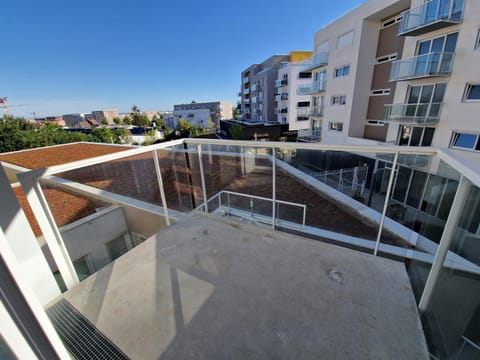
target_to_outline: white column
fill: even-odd
[[[29,176],[25,173],[17,175],[19,179],[31,208],[36,218],[45,240],[67,288],[69,289],[80,282],[74,267],[50,209],[36,177],[31,174]]]
[[[381,217],[381,219],[377,236],[374,252],[374,256],[376,256],[378,252],[378,250],[380,243],[383,227],[389,200],[393,185],[393,183],[395,176],[395,171],[398,159],[399,154],[400,153],[396,152],[394,158],[388,184],[384,206]]]
[[[9,245],[2,229],[0,229],[0,251],[2,263],[7,267],[9,271],[3,272],[0,276],[5,278],[2,283],[9,283],[14,282],[16,286],[2,287],[0,307],[0,333],[15,355],[20,359],[51,358],[54,353],[61,359],[70,359],[70,355],[64,346],[33,290],[28,285],[28,279],[17,260]]]
[[[457,191],[455,195],[449,215],[445,224],[444,228],[430,272],[427,279],[423,293],[419,303],[419,310],[422,312],[426,311],[428,308],[436,286],[446,257],[453,241],[456,228],[471,186],[471,182],[469,180],[462,176],[459,183]]]
[[[164,190],[163,179],[162,180],[161,170],[158,158],[157,150],[155,149],[152,151],[153,155],[153,159],[154,161],[157,178],[160,193],[164,215],[167,227],[168,226],[170,226],[170,222],[166,198]]]
[[[272,147],[272,228],[275,229],[276,225],[276,151],[275,147]]]
[[[207,196],[205,178],[203,165],[202,156],[201,144],[200,143],[197,147],[199,161],[199,165],[201,178],[202,187],[204,202],[204,206],[205,212],[209,213],[208,212]]]

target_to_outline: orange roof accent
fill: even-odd
[[[0,154],[0,161],[30,169],[39,169],[86,159],[94,157],[118,152],[130,149],[132,147],[124,146],[114,146],[106,144],[75,143],[58,146],[53,146],[21,151]]]

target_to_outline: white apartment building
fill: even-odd
[[[311,62],[305,59],[312,55],[312,52],[292,52],[290,55],[290,61],[281,62],[281,67],[278,72],[278,78],[275,84],[277,91],[275,97],[276,105],[277,123],[284,124],[289,124],[289,130],[310,129],[310,119],[309,115],[310,107],[311,79],[311,71],[303,71],[311,67]]]
[[[312,73],[311,129],[322,130],[322,142],[339,143],[365,143],[371,140],[409,146],[430,146],[460,150],[458,154],[473,161],[475,157],[474,152],[480,150],[480,126],[475,119],[475,110],[478,114],[480,102],[480,73],[477,68],[480,58],[480,2],[471,0],[412,0],[370,0],[322,29],[315,34]]]

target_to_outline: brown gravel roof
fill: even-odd
[[[130,149],[132,148],[128,146],[114,146],[106,144],[78,143],[57,146],[53,146],[21,151],[0,154],[0,161],[31,169],[35,169],[44,168],[99,156],[118,152]]]
[[[43,191],[56,222],[57,226],[63,226],[85,217],[95,212],[95,209],[107,205],[99,201],[89,199],[89,198],[65,192],[55,188],[47,187],[43,187]],[[36,237],[41,236],[42,233],[31,208],[21,187],[15,187],[13,189],[18,200]]]

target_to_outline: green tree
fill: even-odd
[[[119,124],[122,122],[120,118],[118,117],[114,117],[113,120],[114,124],[118,125]]]
[[[231,124],[229,131],[232,138],[233,139],[242,139],[243,131],[241,124],[235,123],[233,124]]]
[[[135,105],[133,105],[131,109],[131,111],[130,115],[132,119],[132,124],[136,126],[142,127],[146,127],[150,125],[150,121],[146,115],[141,113],[140,109]]]
[[[108,120],[104,117],[102,117],[101,120],[101,124],[104,125],[108,125]]]
[[[209,117],[208,124],[209,129],[211,129],[215,130],[215,122],[210,118]]]
[[[180,138],[186,138],[191,136],[194,126],[186,120],[184,119],[180,119],[177,125],[176,130],[179,134]]]
[[[131,125],[132,124],[132,120],[130,116],[129,115],[125,115],[123,119],[123,123],[127,125]]]

